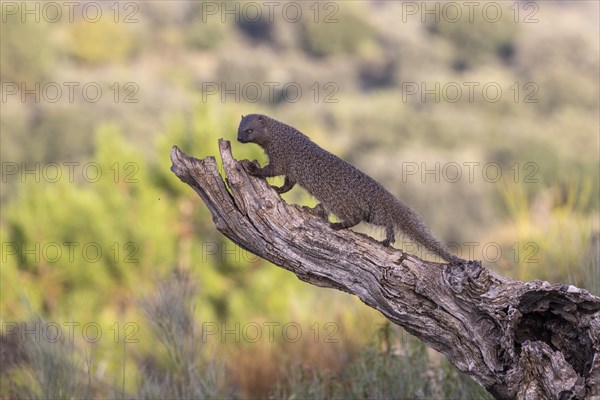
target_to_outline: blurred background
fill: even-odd
[[[516,279],[571,283],[600,295],[599,204],[599,4],[587,1],[443,2],[370,1],[268,2],[207,1],[99,2],[2,2],[0,41],[2,191],[0,195],[2,364],[0,398],[77,398],[304,397],[487,398],[483,390],[432,351],[350,295],[301,283],[295,276],[236,247],[216,230],[209,212],[197,195],[170,172],[169,150],[174,144],[195,157],[217,156],[217,138],[231,140],[235,158],[266,159],[257,146],[236,143],[236,129],[242,114],[261,112],[299,128],[321,146],[356,165],[422,214],[433,232],[463,258],[483,260],[484,266]],[[289,202],[312,205],[315,201],[297,187],[283,197]],[[379,238],[382,232],[367,225],[357,229]],[[395,245],[426,257],[407,242]]]

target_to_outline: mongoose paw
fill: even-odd
[[[259,167],[260,168],[257,160],[249,161],[251,160],[242,160],[241,159],[240,164],[246,171],[247,172],[252,175],[256,175],[258,171]]]
[[[282,194],[288,192],[286,191],[290,191],[284,186],[279,187],[273,186],[272,187],[278,194]]]
[[[330,226],[333,230],[340,230],[345,228],[344,224],[340,223],[331,223]]]
[[[326,221],[328,220],[328,216],[326,211],[322,204],[320,203],[313,207],[313,208],[306,206],[302,206],[302,209],[315,215]]]
[[[463,261],[459,264],[470,268],[474,270],[480,270],[482,269],[482,265],[480,260],[460,260]]]
[[[401,264],[403,261],[407,259],[408,254],[404,252],[402,252],[402,254],[400,258],[396,261],[397,264]]]

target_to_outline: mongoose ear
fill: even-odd
[[[242,115],[241,118],[242,120],[244,117],[244,115]]]
[[[262,115],[259,115],[257,119],[258,119],[258,120],[263,126],[265,125],[265,121]]]

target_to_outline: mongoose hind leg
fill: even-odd
[[[387,226],[386,229],[386,239],[381,242],[385,247],[390,246],[391,243],[395,242],[395,237],[394,228],[390,226]]]
[[[297,183],[293,181],[287,176],[286,175],[284,183],[281,187],[277,187],[273,186],[273,187],[279,195],[287,192]]]
[[[307,211],[313,214],[326,221],[328,221],[328,214],[325,208],[322,203],[318,203],[315,207],[311,208],[307,206],[303,206],[302,208]]]
[[[337,223],[330,223],[330,227],[334,230],[339,230],[349,228],[354,226],[361,222],[363,220],[359,217],[354,217],[350,219],[343,220]]]

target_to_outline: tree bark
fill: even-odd
[[[378,310],[387,318],[447,357],[449,362],[481,384],[497,399],[600,399],[600,299],[585,290],[569,285],[554,285],[541,281],[523,282],[503,277],[481,266],[481,262],[470,262],[460,266],[428,262],[394,248],[384,246],[368,236],[348,230],[334,231],[319,217],[299,206],[288,204],[262,179],[250,176],[232,156],[229,141],[220,140],[219,145],[226,181],[220,176],[214,156],[200,160],[186,155],[175,146],[171,151],[172,171],[184,182],[193,188],[209,208],[217,229],[241,247],[297,275],[299,279],[318,286],[333,288],[356,295],[367,305]]]

